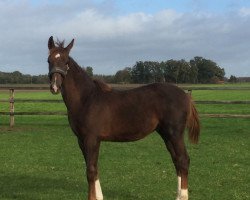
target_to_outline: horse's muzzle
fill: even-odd
[[[61,91],[62,78],[61,74],[57,73],[54,73],[52,76],[51,80],[50,89],[51,93],[54,94],[59,94]]]
[[[52,94],[59,94],[61,90],[61,87],[56,85],[57,84],[51,84],[50,86],[50,90]]]

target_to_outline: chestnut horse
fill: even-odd
[[[98,170],[97,165],[99,152],[100,142],[105,141],[124,142],[135,141],[143,138],[154,131],[158,132],[170,153],[176,170],[178,183],[177,200],[188,200],[188,179],[189,159],[184,142],[184,131],[187,126],[189,139],[193,143],[197,143],[199,137],[200,129],[198,115],[191,97],[178,87],[170,84],[164,84],[156,83],[129,90],[122,91],[114,90],[104,83],[96,80],[92,80],[87,74],[69,55],[70,51],[74,43],[74,39],[66,48],[63,41],[55,43],[52,36],[48,40],[49,55],[48,59],[49,67],[50,89],[53,94],[61,93],[68,112],[68,118],[71,128],[77,137],[79,145],[83,154],[86,164],[86,169],[88,185],[88,200],[102,200],[103,196],[98,176]]]

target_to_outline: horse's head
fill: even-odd
[[[58,94],[61,90],[61,86],[64,79],[67,75],[67,72],[69,68],[69,53],[74,43],[74,38],[71,42],[65,49],[64,46],[64,42],[58,42],[56,46],[54,42],[52,35],[48,41],[49,54],[48,58],[49,70],[50,88],[52,94]]]

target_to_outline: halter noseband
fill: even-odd
[[[67,73],[67,72],[69,68],[67,64],[67,69],[65,70],[62,69],[58,67],[54,67],[49,71],[48,76],[51,77],[54,73],[58,73],[62,75],[64,79],[66,77]]]

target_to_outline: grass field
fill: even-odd
[[[18,125],[12,131],[8,127],[8,120],[3,118],[1,122],[0,143],[1,148],[0,155],[0,200],[19,199],[29,200],[42,199],[86,199],[87,185],[82,157],[75,138],[69,129],[66,117],[41,117],[17,116]],[[250,144],[249,135],[249,119],[216,119],[202,118],[202,133],[199,145],[186,144],[191,157],[190,178],[190,199],[196,200],[211,199],[230,199],[241,200],[250,198],[248,188],[250,168],[249,151]],[[134,143],[102,143],[99,164],[101,181],[105,199],[110,200],[115,199],[119,200],[138,199],[146,200],[163,199],[175,199],[176,181],[173,165],[160,137],[155,133],[145,139]]]
[[[69,128],[66,116],[15,116],[16,125],[12,129],[8,127],[9,121],[9,116],[0,116],[0,200],[10,200],[14,199],[23,200],[53,199],[67,200],[86,199],[87,191],[87,184],[83,159],[75,137]],[[189,179],[190,199],[195,200],[207,199],[212,200],[241,200],[250,199],[249,189],[250,159],[250,136],[249,119],[201,118],[202,131],[199,145],[192,145],[187,142],[187,146],[191,159],[190,174]],[[132,200],[136,199],[147,200],[175,199],[176,193],[176,178],[170,155],[165,149],[163,142],[157,134],[153,133],[143,140],[132,143],[102,143],[99,162],[100,177],[105,200]],[[195,89],[192,94],[195,100],[250,100],[250,92],[246,90],[204,91]],[[250,114],[250,105],[203,105],[197,105],[200,113],[219,113]],[[19,103],[15,102],[15,111],[65,111],[65,106],[61,104]],[[29,92],[17,91],[14,97],[22,99],[61,99],[61,97],[52,95],[48,92]],[[0,111],[8,111],[8,103],[1,103]],[[8,92],[0,91],[0,99],[8,98]]]
[[[250,89],[246,91],[246,88],[250,88],[250,83],[241,83],[239,84],[226,84],[222,85],[208,84],[204,85],[200,84],[192,85],[179,85],[180,87],[195,88],[206,88],[206,90],[193,90],[192,95],[194,100],[203,101],[223,101],[250,101]],[[207,114],[209,113],[214,114],[250,114],[250,106],[245,104],[241,105],[227,104],[228,105],[214,104],[198,104],[197,107],[199,112]],[[34,103],[30,102],[26,103],[21,103],[15,102],[15,112],[26,111],[54,111],[65,111],[65,107],[63,103]],[[47,99],[51,99],[58,100],[62,99],[60,95],[53,95],[48,91],[22,91],[16,90],[15,95],[15,99],[41,99],[39,100]],[[0,99],[9,99],[9,92],[6,90],[2,90],[0,93]],[[9,103],[1,103],[0,107],[0,111],[9,112]],[[134,87],[139,85],[128,85],[130,86],[122,85],[123,86],[112,85],[119,88]],[[237,90],[221,90],[224,88],[237,88]],[[222,88],[219,90],[207,90],[207,88]],[[40,88],[45,85],[39,85]],[[27,87],[30,85],[22,85]],[[14,87],[14,84],[9,86]]]
[[[221,100],[228,101],[250,101],[250,90],[242,90],[193,90],[192,95],[194,100],[212,100],[223,101]],[[239,105],[231,104],[224,105],[218,104],[199,104],[197,106],[199,113],[210,114],[250,114],[250,106],[246,104]],[[22,103],[16,102],[15,105],[15,112],[27,111],[25,112],[32,111],[66,111],[65,107],[63,103],[34,103],[30,102],[26,103]],[[61,95],[53,95],[48,91],[18,91],[18,89],[15,93],[15,99],[53,99],[57,100],[61,99]],[[227,84],[224,87],[232,87],[232,85],[236,88],[244,88],[248,86],[250,87],[250,84]],[[0,91],[0,99],[9,99],[9,91]],[[9,112],[9,103],[1,103],[0,110],[1,111]],[[213,87],[222,87],[221,85],[213,85]],[[209,87],[211,85],[203,85],[205,87]]]

